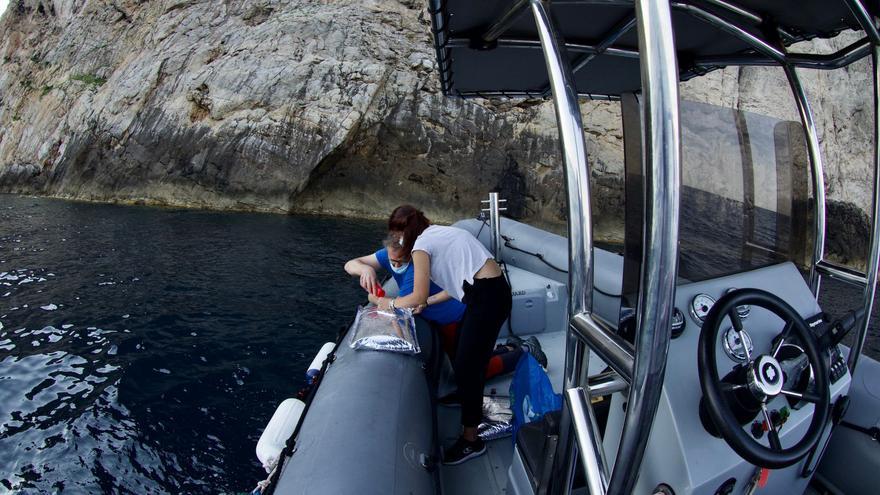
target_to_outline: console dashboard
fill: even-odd
[[[822,312],[795,265],[785,263],[715,279],[679,285],[676,290],[675,305],[683,322],[673,333],[678,335],[670,343],[662,397],[646,452],[636,492],[649,493],[660,483],[671,486],[676,494],[713,494],[732,489],[732,493],[741,493],[755,474],[755,467],[739,457],[724,440],[709,433],[700,418],[700,400],[702,396],[697,365],[697,352],[702,323],[712,304],[733,288],[758,288],[777,295],[789,304],[808,322]],[[730,325],[728,318],[722,323],[715,349],[720,377],[734,369],[743,356],[742,346],[750,346],[757,353],[766,353],[783,327],[783,321],[763,308],[738,307],[748,337],[744,343],[734,334],[724,335]],[[775,419],[780,421],[780,439],[785,448],[799,440],[808,426],[813,410],[813,404],[792,404],[780,395],[767,404]],[[810,479],[800,476],[805,459],[790,468],[773,471],[761,493],[801,493]],[[606,457],[611,461],[616,454],[625,410],[625,395],[616,393],[612,400],[604,441]],[[850,376],[836,346],[829,354],[829,369],[832,375],[831,396],[832,403],[849,388]],[[767,446],[767,437],[752,426],[753,436]]]

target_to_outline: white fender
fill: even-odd
[[[256,446],[256,454],[268,474],[275,466],[288,438],[293,434],[305,407],[305,403],[298,399],[288,398],[279,405],[269,421]]]
[[[314,378],[320,371],[322,364],[335,347],[335,343],[331,342],[326,342],[320,349],[311,363],[305,375],[310,379]]]

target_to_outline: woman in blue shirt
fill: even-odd
[[[344,267],[348,274],[359,277],[361,286],[367,291],[370,302],[378,305],[382,298],[375,295],[381,286],[375,273],[379,269],[385,269],[395,280],[398,286],[400,297],[411,294],[414,286],[414,272],[410,257],[405,251],[398,238],[391,236],[383,242],[385,247],[372,254],[349,260]],[[457,345],[457,331],[466,306],[450,296],[431,281],[426,305],[421,306],[414,311],[431,323],[440,334],[443,347],[450,358],[454,359]],[[522,353],[520,346],[512,344],[498,347],[493,353],[486,370],[486,379],[499,375],[512,372]]]
[[[414,280],[413,270],[409,257],[405,255],[402,248],[394,245],[394,240],[389,238],[385,242],[385,247],[372,254],[353,259],[347,262],[344,268],[351,275],[360,277],[361,286],[368,292],[368,297],[372,303],[376,304],[379,299],[375,294],[381,285],[378,281],[376,271],[381,268],[386,270],[395,280],[399,289],[399,295],[403,296],[412,293]],[[427,305],[421,307],[418,313],[428,321],[441,325],[445,325],[459,321],[464,313],[465,305],[451,298],[442,289],[432,282],[430,286]]]

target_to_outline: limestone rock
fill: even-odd
[[[164,1],[18,0],[0,20],[0,191],[89,200],[283,212],[309,212],[381,217],[402,201],[421,205],[434,220],[447,221],[476,213],[478,202],[491,189],[510,199],[510,216],[560,231],[565,226],[565,196],[553,108],[544,101],[451,100],[441,96],[425,4],[415,0],[346,0],[316,3],[312,0]],[[870,202],[868,186],[871,124],[869,75],[865,59],[840,72],[801,72],[814,105],[826,160],[826,180],[829,199],[865,210]],[[613,238],[622,218],[622,133],[617,103],[582,102],[591,165],[597,228]],[[796,115],[779,69],[731,68],[683,84],[683,98],[796,120]],[[796,49],[828,52],[854,40],[853,33],[832,40],[807,43]]]

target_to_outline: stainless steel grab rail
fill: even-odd
[[[864,288],[867,284],[867,279],[865,274],[851,268],[844,266],[825,260],[821,260],[816,266],[816,271],[821,275],[830,277],[834,279]]]
[[[810,278],[810,286],[814,296],[818,296],[820,285],[820,277],[815,267],[823,260],[826,224],[825,217],[825,194],[824,165],[820,148],[818,134],[809,102],[805,91],[797,75],[795,68],[784,62],[782,66],[788,80],[795,99],[807,143],[808,155],[812,166],[810,168],[815,209],[814,214],[814,238]]]
[[[633,345],[614,333],[599,320],[595,319],[591,314],[581,313],[571,317],[570,328],[583,342],[587,343],[592,351],[603,361],[607,364],[624,380],[628,383],[632,380],[635,359]]]
[[[529,5],[535,21],[545,60],[559,130],[568,203],[569,251],[569,315],[591,314],[592,309],[593,276],[592,225],[588,165],[583,126],[576,89],[563,42],[556,31],[547,9],[541,0],[530,0]],[[595,439],[600,437],[595,422],[585,422],[584,418],[592,415],[590,402],[586,401],[578,411],[567,410],[560,427],[558,450],[561,454],[553,471],[555,475],[554,490],[558,493],[566,493],[572,481],[574,460],[573,437],[588,435]],[[589,352],[582,340],[570,332],[566,348],[565,375],[565,389],[577,386],[588,368]],[[591,444],[589,456],[601,456],[601,443]],[[589,482],[604,490],[606,480],[593,476]]]
[[[590,377],[588,379],[589,394],[591,398],[605,396],[624,391],[628,388],[628,383],[615,372],[611,371],[607,371]]]
[[[661,396],[670,337],[678,257],[679,196],[680,178],[680,138],[678,72],[670,5],[666,0],[638,0],[636,4],[643,99],[643,149],[645,226],[636,320],[635,357],[622,433],[608,488],[609,494],[628,494],[633,492]]]
[[[874,170],[871,236],[871,240],[869,256],[867,261],[865,287],[863,297],[863,306],[866,310],[863,321],[859,322],[856,340],[851,350],[848,360],[848,365],[851,372],[855,372],[866,338],[873,306],[880,263],[880,41],[876,41],[872,48],[872,73],[874,85]]]
[[[578,387],[566,390],[565,397],[566,403],[571,413],[573,423],[582,465],[587,483],[588,491],[591,495],[605,495],[608,482],[608,471],[601,439],[597,434],[598,428],[595,416],[590,403],[590,398],[583,388]]]

